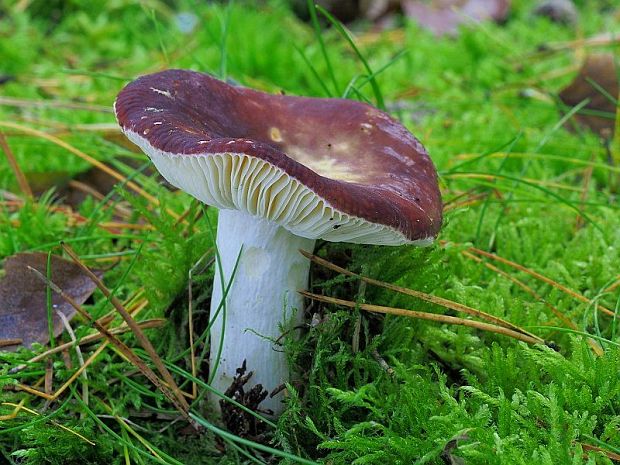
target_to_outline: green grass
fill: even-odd
[[[16,383],[35,384],[45,371],[45,362],[35,362],[17,374],[9,371],[43,349],[0,354],[0,402],[20,403],[42,415],[22,411],[13,419],[0,422],[0,462],[30,465],[80,463],[218,463],[449,464],[449,453],[473,464],[612,464],[610,457],[592,447],[618,454],[620,449],[620,355],[617,318],[599,313],[598,305],[620,313],[620,287],[605,291],[618,280],[620,257],[620,220],[617,191],[619,173],[597,136],[585,130],[568,132],[562,120],[567,111],[548,101],[522,97],[522,90],[534,88],[554,96],[575,74],[545,77],[576,62],[579,50],[569,49],[544,56],[535,55],[541,45],[618,30],[611,14],[597,11],[597,2],[580,2],[580,31],[530,17],[531,0],[515,1],[511,18],[505,26],[486,24],[464,29],[456,39],[438,39],[409,22],[395,41],[387,34],[370,43],[356,41],[368,27],[360,25],[351,40],[339,26],[324,30],[321,11],[312,24],[300,23],[283,3],[215,5],[180,0],[174,8],[167,2],[69,2],[59,3],[34,0],[24,12],[17,9],[21,2],[3,2],[0,20],[0,71],[16,78],[0,86],[0,94],[47,105],[0,106],[0,125],[22,169],[29,175],[57,172],[69,178],[88,169],[88,164],[58,145],[6,126],[2,122],[44,130],[131,177],[161,202],[155,208],[119,183],[114,199],[130,211],[128,223],[152,225],[152,229],[114,232],[98,226],[113,219],[113,210],[90,198],[78,207],[84,221],[75,225],[65,212],[51,208],[60,203],[53,189],[16,210],[4,202],[0,206],[0,258],[24,251],[60,252],[59,243],[65,240],[93,267],[108,267],[111,260],[122,259],[105,273],[105,282],[122,301],[143,288],[149,304],[138,318],[167,317],[167,326],[147,333],[185,391],[192,379],[187,349],[188,274],[212,246],[216,212],[203,210],[185,194],[166,190],[152,175],[118,161],[123,155],[146,160],[84,125],[115,122],[110,108],[120,87],[136,76],[174,66],[206,71],[265,91],[314,96],[343,95],[385,106],[424,142],[439,171],[446,203],[462,194],[481,195],[478,202],[448,209],[440,243],[427,249],[319,244],[318,254],[353,271],[399,285],[441,296],[507,319],[554,343],[558,348],[532,347],[495,334],[402,318],[377,316],[335,307],[314,307],[323,320],[298,341],[286,341],[291,363],[303,376],[303,384],[291,386],[288,407],[276,425],[268,425],[263,443],[221,432],[202,401],[192,403],[192,415],[208,429],[199,436],[189,432],[170,402],[113,349],[105,349],[88,370],[89,401],[84,403],[80,379],[54,403],[6,387]],[[446,311],[434,305],[313,268],[314,289],[349,300],[435,312]],[[528,274],[495,261],[488,261],[535,293],[463,253],[472,245],[537,272],[591,300],[585,303]],[[192,276],[196,339],[205,340],[213,268]],[[56,389],[76,370],[77,356],[70,350],[74,368],[67,368],[60,355],[52,356]],[[174,14],[189,10],[199,19],[192,34],[180,33]],[[0,156],[0,188],[17,192],[17,184],[5,158]],[[98,291],[87,308],[97,318],[111,310],[106,298]],[[198,394],[204,396],[208,369],[201,341]],[[604,351],[601,357],[593,354],[587,335],[594,336]],[[575,326],[570,331],[550,308],[561,311]],[[93,330],[74,319],[78,339]],[[187,215],[189,224],[179,224],[166,210]],[[87,109],[66,109],[57,102],[87,104]],[[377,352],[394,371],[389,375],[376,359]],[[122,338],[133,348],[138,343],[129,335]],[[72,433],[78,433],[95,442],[94,447]],[[588,167],[593,171],[583,198]],[[0,404],[0,416],[14,409]],[[83,348],[85,359],[95,347]]]

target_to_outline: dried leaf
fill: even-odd
[[[441,457],[446,465],[465,465],[465,461],[462,457],[452,454],[458,448],[459,442],[464,441],[468,441],[470,438],[468,432],[472,429],[466,429],[462,433],[451,438],[445,446],[441,454]]]
[[[537,16],[547,17],[551,21],[562,24],[576,24],[578,20],[578,12],[574,4],[571,0],[543,0],[533,9],[533,14]]]
[[[493,20],[499,22],[506,20],[510,9],[510,0],[433,0],[429,2],[422,0],[403,0],[401,4],[405,15],[414,20],[422,27],[431,31],[437,35],[455,34],[460,24],[468,22],[479,22],[485,20]]]
[[[597,115],[579,113],[575,115],[575,120],[607,138],[613,133],[616,105],[613,99],[617,99],[619,92],[619,72],[613,53],[602,53],[588,56],[576,77],[571,84],[562,90],[559,95],[562,102],[567,105],[572,106],[579,105],[583,100],[590,99],[583,109],[603,114]]]
[[[360,0],[359,4],[360,14],[361,17],[375,23],[383,22],[389,15],[396,13],[400,10],[400,0]]]
[[[380,26],[386,19],[399,12],[400,6],[400,0],[315,0],[314,3],[328,11],[333,16],[340,21],[344,23],[349,23],[361,20],[366,20]],[[293,0],[292,3],[293,10],[299,17],[305,21],[310,21],[310,16],[306,0]]]
[[[314,3],[329,11],[335,18],[345,23],[355,20],[359,17],[359,6],[357,0],[316,0]],[[295,0],[291,2],[293,10],[303,21],[310,21],[310,16],[306,0]]]
[[[222,414],[222,419],[228,430],[240,437],[247,438],[257,441],[263,440],[266,426],[264,422],[258,421],[256,417],[223,399],[219,401]],[[257,384],[250,388],[247,385],[253,375],[252,371],[246,373],[247,369],[246,362],[244,359],[242,366],[237,368],[235,376],[230,386],[225,392],[225,395],[233,399],[242,405],[255,412],[262,412],[259,406],[262,401],[267,397],[268,393],[261,384]]]
[[[3,85],[7,83],[15,80],[16,78],[15,76],[7,74],[0,74],[0,85]]]
[[[0,340],[21,340],[21,344],[15,343],[1,350],[13,350],[20,346],[30,347],[35,341],[45,345],[49,340],[49,333],[47,312],[46,285],[27,267],[31,267],[46,275],[47,270],[47,253],[22,253],[7,258],[4,263],[5,276],[0,280]],[[51,279],[56,284],[80,304],[84,303],[96,288],[95,284],[77,265],[58,256],[51,255]],[[75,310],[54,292],[52,298],[53,309],[61,312],[70,320],[75,314]],[[63,326],[60,317],[53,315],[54,336],[62,334]],[[97,275],[102,276],[102,271],[96,271]]]

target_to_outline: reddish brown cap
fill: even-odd
[[[398,122],[370,105],[350,100],[310,98],[269,94],[242,87],[234,87],[205,74],[182,70],[169,70],[137,78],[121,91],[115,103],[117,118],[125,134],[147,154],[168,181],[206,203],[223,209],[237,209],[271,220],[300,236],[335,241],[395,245],[413,242],[429,242],[438,234],[442,220],[442,205],[435,168],[422,144]]]

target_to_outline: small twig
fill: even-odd
[[[19,130],[25,133],[40,137],[53,143],[65,149],[99,169],[117,180],[122,182],[126,181],[126,177],[116,171],[108,166],[62,140],[54,136],[52,136],[42,131],[25,126],[5,121],[0,121],[0,126]],[[155,205],[159,205],[158,200],[149,194],[132,181],[127,181],[125,185]]]
[[[104,410],[114,417],[122,428],[123,428],[137,439],[152,455],[158,459],[160,463],[164,462],[162,458],[150,443],[137,433],[131,426],[127,424],[123,418],[115,414],[111,406],[108,405],[103,399],[97,398],[97,402],[103,406]]]
[[[74,332],[67,318],[63,312],[56,310],[56,314],[61,320],[66,331],[69,335],[76,353],[76,355],[80,364],[80,367],[84,367],[82,373],[83,382],[82,383],[82,399],[85,405],[89,405],[88,398],[89,398],[88,377],[86,370],[84,366],[85,364],[83,356],[79,344],[77,344],[77,340]],[[81,417],[84,418],[84,412],[82,412]]]
[[[620,42],[620,35],[612,32],[606,32],[594,36],[585,38],[583,37],[571,40],[558,42],[553,42],[545,44],[546,51],[555,52],[570,49],[574,49],[586,47],[598,47],[612,45],[616,44]]]
[[[33,194],[31,188],[14,155],[7,141],[5,136],[1,130],[0,133],[0,147],[4,152],[11,168],[17,180],[19,186],[23,194],[27,197],[32,198]]]
[[[63,385],[56,391],[53,394],[48,391],[47,385],[45,392],[23,384],[19,384],[16,386],[20,389],[43,398],[49,401],[54,401],[67,389],[94,360],[103,350],[107,346],[107,342],[105,342],[87,359],[83,365],[79,367]],[[48,382],[46,378],[46,383]]]
[[[14,410],[10,414],[4,415],[0,415],[0,421],[7,421],[15,419],[19,413],[19,412],[25,403],[26,399],[25,397],[20,400],[19,404],[15,404]]]
[[[489,192],[478,193],[478,188],[470,188],[469,190],[463,191],[459,193],[455,193],[454,197],[449,199],[445,199],[443,203],[444,212],[448,206],[458,201],[462,201],[464,199],[470,199],[474,197],[477,197],[481,195],[486,196]]]
[[[475,205],[481,202],[490,195],[490,192],[486,192],[481,194],[471,196],[462,201],[452,203],[449,205],[445,204],[443,209],[444,213],[453,210],[455,210]]]
[[[620,454],[612,452],[606,449],[596,446],[581,442],[581,446],[584,451],[592,451],[599,452],[606,456],[609,459],[616,462],[620,462]],[[587,454],[584,454],[584,459],[588,459]]]
[[[393,376],[395,375],[394,369],[390,367],[388,363],[385,360],[379,353],[377,349],[376,348],[371,351],[371,353],[374,359],[378,362],[380,366],[388,375]]]
[[[11,346],[15,345],[19,345],[23,343],[23,339],[19,338],[16,338],[12,339],[0,339],[0,348],[3,347]]]
[[[269,398],[272,398],[278,394],[286,389],[286,385],[287,384],[283,383],[274,388],[269,394]]]
[[[51,396],[53,391],[53,363],[51,359],[47,359],[46,362],[44,380],[44,392]]]
[[[144,432],[150,432],[150,430],[132,421],[126,417],[122,417],[113,415],[105,414],[99,414],[98,413],[97,418],[108,419],[112,419],[116,420],[120,418],[128,424],[132,425],[135,428],[143,431]],[[182,417],[178,417],[176,418],[180,418]]]
[[[138,185],[107,165],[99,161],[61,139],[36,129],[6,121],[0,121],[0,127],[8,127],[30,135],[36,136],[49,141],[67,150],[117,180],[125,183],[126,186],[144,198],[153,205],[160,206],[159,200],[147,192]],[[166,212],[176,220],[180,215],[170,209],[166,209]]]
[[[195,199],[192,199],[189,206],[187,208],[176,220],[174,224],[174,228],[178,226],[187,219],[192,210],[192,206],[194,205]],[[197,211],[202,212],[202,208]]]
[[[604,292],[607,293],[613,292],[616,288],[620,287],[620,275],[616,277],[616,281],[606,289],[605,290]]]
[[[105,199],[104,195],[91,186],[83,182],[73,179],[68,182],[68,186],[75,190],[91,196],[97,200],[101,201]],[[119,217],[126,218],[130,218],[132,214],[131,210],[128,209],[121,205],[116,202],[108,202],[114,210]]]
[[[29,365],[30,364],[38,362],[53,354],[63,351],[70,348],[74,345],[74,342],[67,342],[46,351],[28,360]],[[102,339],[106,337],[100,333],[96,333],[84,337],[76,342],[80,345],[87,345]],[[163,326],[165,323],[165,319],[154,319],[152,320],[147,320],[140,323],[141,328],[144,329],[155,328]],[[110,330],[110,333],[116,335],[130,331],[130,328],[126,327],[118,327]],[[25,369],[28,365],[22,364],[11,369],[8,373],[13,374]],[[23,342],[20,338],[19,343]]]
[[[64,214],[69,217],[70,225],[86,224],[89,220],[73,210],[69,205],[45,205],[48,211],[53,212],[59,212]],[[110,232],[115,232],[114,229],[132,229],[147,230],[154,229],[153,225],[145,224],[136,224],[117,222],[112,221],[110,222],[102,222],[96,223],[97,227],[104,229]],[[6,198],[10,198],[12,200],[0,201],[1,204],[7,207],[12,211],[18,211],[25,203],[22,198],[18,198],[5,191],[0,191],[1,195]],[[127,210],[122,209],[120,205],[116,204],[112,206],[117,214],[121,216],[127,217],[132,213]],[[12,224],[16,226],[20,224],[17,220],[12,220]]]

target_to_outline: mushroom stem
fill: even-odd
[[[246,361],[248,370],[254,373],[250,381],[252,385],[261,384],[268,392],[290,380],[287,358],[278,340],[283,333],[287,333],[303,320],[303,299],[296,291],[307,288],[310,262],[299,253],[299,249],[312,251],[316,240],[299,237],[272,222],[235,210],[219,210],[217,236],[218,258],[211,304],[211,318],[214,322],[211,331],[210,367],[217,370],[211,373],[212,387],[224,393],[231,385],[237,369]],[[261,408],[272,410],[277,417],[283,410],[282,393],[272,398],[268,397],[260,404]],[[220,306],[226,287],[232,278],[232,282],[225,301],[225,306]],[[212,402],[219,411],[219,397],[213,396]]]

